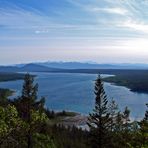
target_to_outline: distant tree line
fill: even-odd
[[[108,100],[104,90],[103,83],[100,76],[97,77],[95,84],[95,106],[93,112],[89,115],[87,124],[90,129],[83,130],[80,128],[74,126],[70,127],[65,127],[64,125],[50,124],[54,117],[55,120],[57,116],[66,116],[67,112],[65,111],[58,113],[49,110],[44,107],[45,103],[45,98],[38,98],[37,94],[38,90],[38,85],[34,83],[34,79],[31,75],[27,74],[25,75],[23,87],[21,96],[10,101],[7,97],[7,93],[2,93],[6,95],[0,95],[0,148],[14,147],[17,148],[148,148],[148,111],[146,111],[145,116],[141,121],[130,121],[130,110],[126,107],[124,111],[120,112],[116,103],[113,99],[110,103]]]

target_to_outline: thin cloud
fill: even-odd
[[[119,7],[109,8],[101,8],[95,7],[91,9],[90,10],[90,11],[99,12],[107,13],[116,14],[123,15],[127,14],[128,11],[125,9]]]
[[[42,11],[45,6],[40,9],[35,6],[30,8],[29,2],[26,6],[27,0],[24,7],[20,7],[16,4],[3,7],[0,6],[0,33],[2,34],[0,40],[1,43],[0,48],[3,56],[7,57],[8,53],[13,52],[19,53],[17,57],[21,57],[22,53],[27,54],[28,51],[30,58],[38,60],[42,55],[42,59],[51,59],[56,60],[61,59],[65,60],[78,58],[80,59],[99,60],[102,58],[103,61],[110,59],[110,60],[123,61],[130,60],[132,56],[134,59],[138,59],[139,55],[141,56],[141,62],[148,57],[148,46],[147,42],[148,36],[148,2],[142,3],[138,1],[124,0],[80,0],[63,0],[61,5],[60,0],[57,0],[59,3],[57,7],[57,2],[52,6],[46,6],[46,9],[52,8],[50,10]],[[68,2],[68,6],[64,2]],[[8,62],[11,58],[7,58]],[[14,61],[16,56],[14,55]]]
[[[119,27],[124,28],[125,28],[129,29],[133,31],[138,31],[140,34],[140,32],[144,34],[148,34],[148,24],[146,24],[143,22],[137,22],[132,20],[128,20],[126,21],[122,23],[122,22],[116,25]]]
[[[27,26],[25,27],[31,26],[31,28],[34,24],[34,26],[40,22],[39,20],[40,20],[44,19],[40,16],[35,14],[35,13],[22,9],[18,8],[20,9],[17,8],[17,9],[6,8],[8,9],[4,8],[3,10],[1,7],[0,12],[0,21],[2,24],[3,25],[9,27],[16,27],[16,26],[20,27],[24,27]]]

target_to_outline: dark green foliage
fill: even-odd
[[[47,116],[48,116],[49,119],[51,119],[55,118],[55,112],[52,110],[51,112],[49,109],[45,109],[47,110],[45,111]]]
[[[0,82],[5,81],[19,80],[21,80],[19,79],[23,80],[25,75],[24,74],[9,72],[0,72]]]
[[[132,91],[142,93],[148,93],[148,71],[146,70],[116,70],[111,72],[116,76],[112,77],[104,78],[103,80],[107,82],[114,83],[117,85],[124,86],[128,88]]]
[[[45,109],[45,112],[49,119],[52,119],[60,117],[68,117],[66,116],[70,117],[71,116],[72,117],[76,115],[76,113],[72,112],[68,112],[64,110],[61,112],[55,112],[52,110],[51,112],[49,109]]]
[[[131,135],[130,131],[131,129],[130,118],[129,114],[130,116],[130,111],[127,106],[126,108],[125,106],[125,109],[123,113],[123,117],[122,118],[123,122],[122,129],[123,127],[122,132],[122,140],[123,138],[122,143],[124,147],[128,147],[127,146],[131,138],[130,133]]]
[[[96,96],[95,101],[96,99],[95,105],[95,109],[94,109],[92,114],[90,114],[89,119],[88,125],[90,128],[91,146],[93,148],[102,148],[109,147],[110,133],[108,132],[110,128],[111,121],[110,114],[108,111],[108,102],[107,97],[104,90],[102,81],[99,75],[95,83],[95,92],[94,92]]]
[[[148,123],[148,109],[146,111],[144,121],[145,119]],[[148,108],[148,104],[146,104],[147,108]]]
[[[148,109],[145,114],[145,116],[143,120],[139,123],[140,127],[139,139],[140,139],[141,146],[148,146]],[[147,106],[148,108],[148,103]]]
[[[112,99],[108,107],[108,111],[110,114],[110,130],[113,131],[114,131],[116,127],[115,128],[116,123],[116,119],[118,114],[118,106],[114,100]]]
[[[47,136],[42,133],[42,126],[46,123],[48,119],[45,113],[44,112],[44,105],[45,99],[41,97],[40,101],[37,97],[37,91],[38,87],[37,84],[34,84],[34,79],[31,75],[27,74],[25,76],[22,92],[22,95],[13,101],[11,101],[11,106],[12,104],[14,105],[16,109],[15,113],[16,115],[14,118],[14,121],[17,115],[18,119],[17,123],[19,121],[21,121],[20,126],[25,128],[18,128],[17,125],[12,127],[12,130],[9,132],[11,133],[10,135],[8,131],[8,136],[6,136],[6,140],[5,144],[11,145],[12,140],[10,142],[9,138],[13,139],[13,141],[17,141],[19,146],[21,144],[20,148],[25,146],[23,145],[27,145],[24,147],[32,148],[32,147],[36,146],[41,144],[38,143],[44,143],[44,145],[47,141],[49,142],[50,137]],[[18,141],[18,136],[17,137],[13,136],[14,132],[12,131],[15,131],[15,135],[19,135],[19,134],[23,136],[21,137],[22,141]],[[9,126],[5,120],[4,121],[0,121],[7,127],[9,127]],[[34,143],[35,138],[36,138],[38,137],[37,143]],[[4,114],[6,114],[5,112],[8,110],[4,110]],[[11,118],[9,119],[8,117],[8,123]],[[2,127],[2,129],[5,129],[5,127]],[[42,140],[44,141],[39,141],[39,139]],[[21,130],[16,130],[16,129],[20,129]],[[35,136],[36,134],[37,136],[37,137]],[[24,138],[24,142],[22,140],[23,140]]]
[[[26,138],[24,134],[24,130],[25,132],[28,126],[19,118],[18,113],[15,107],[11,105],[6,106],[8,107],[1,107],[0,105],[0,147],[4,148],[6,147],[10,147],[12,146],[17,148],[18,147],[25,147],[26,145]]]
[[[116,117],[115,120],[115,125],[114,132],[118,133],[121,132],[122,132],[123,128],[123,114],[122,116],[121,112],[118,112]]]
[[[89,148],[91,147],[87,144],[88,138],[88,131],[84,131],[73,126],[74,127],[65,127],[62,125],[56,125],[52,126],[48,126],[46,129],[46,130],[50,136],[51,138],[52,136],[52,138],[56,144],[57,148]]]
[[[19,113],[21,118],[27,122],[29,126],[29,128],[27,134],[27,144],[29,148],[32,148],[33,146],[33,134],[34,132],[38,132],[38,127],[39,129],[41,125],[42,127],[42,121],[37,119],[39,127],[35,125],[36,121],[33,124],[33,121],[35,117],[36,118],[39,118],[36,116],[41,115],[42,117],[42,113],[44,104],[44,98],[37,102],[37,98],[38,84],[34,84],[34,79],[30,74],[26,74],[24,80],[24,82],[22,92],[22,96],[19,98],[19,102],[16,107],[17,107]],[[32,114],[36,112],[33,111],[39,111],[38,114],[36,114]],[[34,115],[34,117],[33,119],[33,115]],[[35,127],[37,128],[34,128]]]
[[[34,84],[34,77],[29,74],[26,74],[24,79],[23,90],[22,88],[22,93],[21,97],[19,97],[16,99],[15,99],[13,103],[16,107],[18,111],[21,118],[28,121],[29,123],[30,117],[30,111],[33,110],[38,110],[42,111],[44,107],[45,99],[43,98],[39,99],[37,98],[38,84]]]
[[[0,105],[2,106],[6,106],[8,103],[9,102],[8,97],[12,95],[13,91],[12,91],[8,89],[4,89],[0,88]]]
[[[36,102],[35,101],[37,98],[38,84],[34,84],[36,85],[32,84],[34,83],[34,79],[30,74],[26,74],[24,80],[24,82],[22,92],[22,98],[30,98],[31,103],[32,102]]]
[[[14,92],[8,89],[4,89],[0,88],[0,96],[1,100],[2,98],[6,100],[8,96],[9,96]]]
[[[122,114],[118,109],[117,104],[112,100],[109,104],[103,86],[103,84],[100,77],[97,78],[95,85],[95,91],[96,99],[95,108],[92,114],[90,114],[88,124],[90,128],[89,130],[83,130],[77,127],[70,127],[66,126],[56,123],[55,125],[51,124],[51,121],[61,117],[63,118],[67,116],[75,116],[77,113],[63,111],[61,112],[55,112],[44,108],[45,98],[38,98],[37,95],[38,86],[34,82],[33,77],[28,74],[25,77],[25,79],[22,91],[22,95],[13,101],[11,101],[7,98],[9,93],[7,92],[10,90],[2,90],[3,95],[0,95],[0,148],[14,147],[17,148],[66,148],[148,148],[148,110],[146,111],[145,116],[140,122],[135,121],[133,122],[130,121],[130,112],[127,106]]]
[[[124,122],[123,126],[124,124],[124,129],[127,133],[129,130],[130,125],[129,127],[130,122],[129,124],[130,120],[130,111],[127,106],[126,108],[125,106],[125,109],[123,113],[123,118]]]
[[[145,117],[141,123],[140,122],[141,127],[139,128],[138,122],[130,122],[130,110],[126,107],[123,113],[119,112],[116,103],[112,100],[110,104],[108,106],[108,103],[100,76],[99,76],[96,81],[95,86],[95,92],[96,98],[95,109],[94,109],[92,114],[90,114],[88,124],[90,128],[90,132],[89,136],[90,140],[90,144],[91,148],[120,148],[136,148],[134,147],[141,148],[145,148],[148,146],[147,142],[148,140],[147,135],[148,137],[148,132],[147,127],[148,129],[147,120],[147,111]]]

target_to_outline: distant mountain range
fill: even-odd
[[[125,64],[102,64],[92,63],[88,63],[72,62],[47,62],[43,63],[37,63],[44,66],[57,68],[64,69],[148,69],[148,64],[127,64],[129,63]]]
[[[13,66],[0,66],[0,72],[64,72],[82,69],[101,69],[121,69],[119,70],[126,69],[131,69],[129,70],[136,69],[143,69],[148,70],[148,64],[98,64],[88,63],[70,62],[47,62],[43,63],[39,63],[21,64]]]
[[[34,64],[30,63],[32,64],[27,64],[22,66],[16,65],[18,66],[0,66],[0,72],[49,72],[55,71],[59,70],[56,68],[52,68],[45,66],[37,64]]]

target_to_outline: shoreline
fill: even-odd
[[[117,86],[125,87],[131,91],[132,92],[142,94],[148,94],[148,90],[144,90],[144,89],[139,87],[141,86],[134,81],[132,82],[129,81],[127,76],[125,75],[115,74],[117,73],[113,74],[105,72],[104,74],[102,73],[99,74],[102,75],[107,75],[109,76],[102,77],[102,79],[103,81],[111,84]],[[24,76],[24,72],[20,73],[22,72],[18,72],[16,73],[8,73],[8,78],[6,77],[2,79],[0,79],[0,83],[3,82],[15,81],[19,80],[23,80]],[[32,73],[52,73],[52,74],[54,73],[59,74],[57,73],[62,74],[60,73],[69,74],[90,74],[97,75],[97,73],[80,72],[65,71],[61,72],[62,71],[58,72],[51,72],[46,71],[42,72],[29,72]],[[10,78],[11,75],[16,75],[16,77]],[[35,77],[37,77],[37,75],[32,75]],[[1,73],[2,75],[5,73]],[[142,80],[141,84],[143,82]]]

